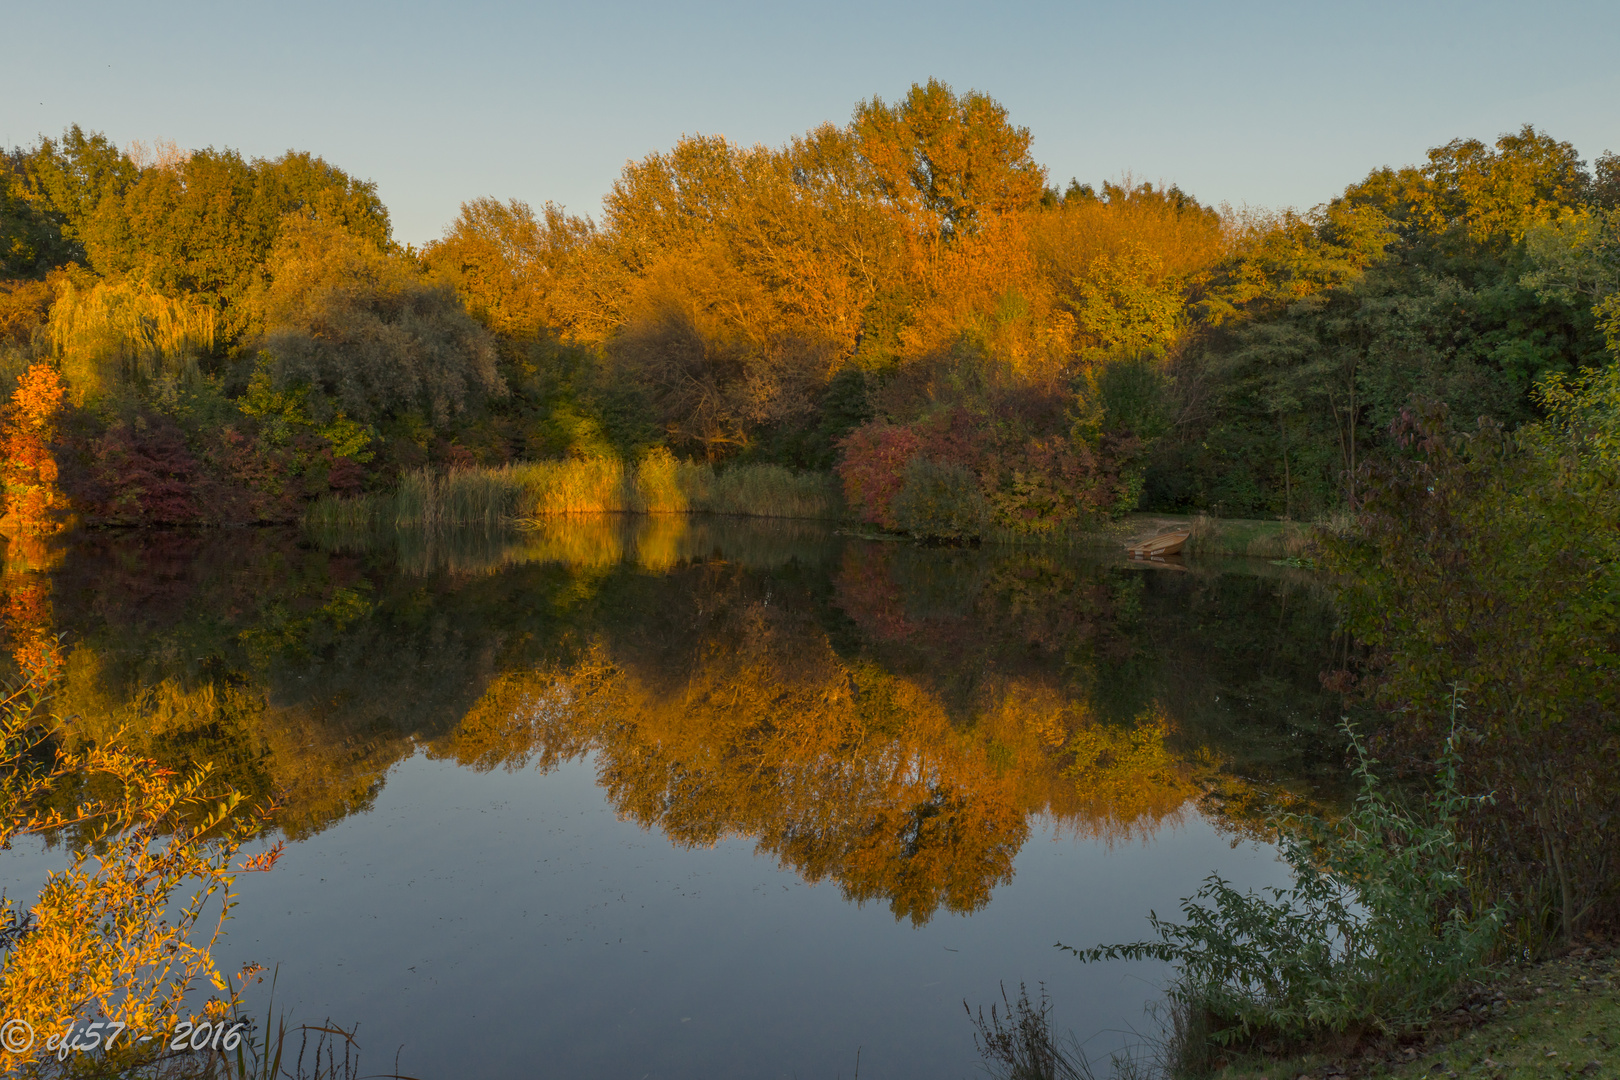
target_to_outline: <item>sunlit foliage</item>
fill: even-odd
[[[94,1018],[142,1033],[162,1028],[194,1007],[193,994],[213,989],[203,1011],[217,1020],[236,1002],[241,983],[220,974],[213,953],[233,903],[233,880],[239,871],[269,869],[277,853],[234,867],[230,864],[239,845],[258,826],[252,814],[241,814],[240,795],[218,788],[206,766],[183,775],[113,746],[74,752],[50,745],[64,721],[46,711],[56,672],[47,665],[24,669],[24,681],[0,701],[0,774],[0,843],[7,847],[20,837],[71,834],[76,848],[69,867],[52,873],[33,903],[21,912],[12,896],[0,902],[6,930],[0,948],[0,1005],[7,1017],[27,1022],[38,1037],[27,1052],[0,1048],[0,1066],[17,1071],[46,1055],[46,1036]],[[136,1039],[131,1035],[118,1052],[127,1057]]]
[[[65,391],[59,376],[51,367],[35,363],[23,375],[8,404],[0,414],[0,450],[4,456],[0,464],[0,474],[4,483],[5,512],[24,530],[55,531],[66,504],[58,485],[59,471],[51,445],[54,438]]]
[[[605,350],[609,377],[643,388],[653,414],[672,447],[710,458],[770,454],[823,468],[833,463],[836,440],[877,411],[909,422],[928,409],[932,371],[963,344],[981,357],[983,388],[957,387],[975,401],[1033,392],[1059,402],[1073,393],[1067,382],[1081,355],[1089,366],[1172,346],[1187,329],[1187,293],[1226,248],[1219,217],[1179,191],[1143,184],[1105,185],[1102,196],[1056,198],[1030,156],[1030,137],[989,97],[929,81],[896,103],[864,102],[846,128],[824,125],[777,148],[737,146],[718,136],[692,136],[627,166],[607,197],[600,225],[547,208],[539,215],[523,204],[475,200],[424,257],[492,327],[520,339],[548,333]],[[885,380],[902,375],[881,403],[867,401],[868,375]]]
[[[188,299],[171,297],[147,288],[132,279],[90,279],[87,275],[77,278],[70,276],[60,280],[50,319],[51,344],[77,400],[99,397],[131,384],[142,389],[159,380],[175,381],[198,378],[197,358],[211,352],[215,343],[216,316],[211,308]]]
[[[877,97],[857,107],[852,125],[861,157],[869,164],[885,201],[897,208],[904,218],[916,223],[933,222],[937,231],[953,238],[972,234],[992,215],[1011,213],[1034,205],[1045,192],[1045,171],[1030,158],[1030,131],[1009,124],[1007,110],[987,95],[975,91],[959,95],[935,78],[922,85],[914,84],[904,99],[890,106]]]

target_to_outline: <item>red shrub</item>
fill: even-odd
[[[192,492],[202,475],[202,467],[189,451],[178,428],[162,418],[150,419],[138,418],[134,427],[120,421],[107,431],[93,446],[91,512],[105,521],[118,524],[195,524],[200,520]]]
[[[335,458],[325,442],[303,433],[284,443],[272,443],[261,436],[226,427],[204,454],[218,476],[231,522],[277,522],[298,520],[304,501],[334,490],[345,495],[359,492],[364,475],[363,468],[351,460]]]
[[[873,421],[857,429],[842,441],[843,456],[837,467],[849,506],[857,511],[863,521],[891,528],[896,527],[889,514],[890,503],[901,487],[901,476],[907,462],[919,451],[922,441],[912,429]]]
[[[365,473],[361,465],[352,459],[340,458],[333,462],[328,473],[328,485],[334,493],[346,496],[358,495],[362,489]]]
[[[854,431],[842,441],[843,457],[836,468],[845,486],[846,499],[864,521],[893,529],[899,527],[891,512],[891,504],[903,485],[906,463],[918,454],[930,461],[957,465],[974,472],[998,527],[1021,533],[1044,533],[1074,525],[1091,516],[1117,513],[1134,505],[1134,486],[1129,467],[1139,454],[1139,442],[1133,438],[1104,437],[1095,447],[1059,434],[1040,437],[1001,434],[959,406],[905,426],[874,421]]]

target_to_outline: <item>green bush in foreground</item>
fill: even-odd
[[[1474,804],[1459,825],[1471,845],[1470,881],[1475,893],[1512,904],[1514,943],[1537,951],[1620,929],[1620,848],[1614,840],[1620,795],[1620,608],[1620,364],[1572,380],[1548,378],[1537,391],[1546,419],[1511,433],[1489,422],[1457,432],[1443,407],[1432,404],[1404,412],[1393,431],[1407,456],[1370,466],[1358,484],[1366,495],[1342,531],[1324,536],[1321,548],[1347,631],[1368,650],[1359,685],[1382,714],[1380,754],[1396,768],[1425,773],[1449,731],[1443,688],[1459,684],[1469,690],[1471,735],[1460,765],[1461,792],[1494,797]]]
[[[1178,1014],[1179,1044],[1170,1048],[1182,1072],[1205,1072],[1216,1047],[1253,1046],[1278,1051],[1329,1033],[1394,1031],[1408,1026],[1449,1001],[1463,979],[1483,965],[1495,945],[1505,916],[1499,907],[1471,912],[1465,907],[1464,852],[1455,826],[1468,801],[1458,794],[1456,731],[1440,763],[1438,788],[1425,814],[1413,814],[1380,789],[1369,759],[1351,733],[1360,761],[1356,773],[1362,788],[1351,813],[1334,825],[1309,816],[1286,815],[1280,822],[1280,849],[1294,879],[1292,887],[1241,893],[1215,874],[1181,906],[1186,922],[1174,923],[1149,914],[1159,940],[1077,949],[1060,945],[1085,961],[1157,959],[1179,967],[1169,997]]]

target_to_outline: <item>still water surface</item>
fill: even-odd
[[[238,788],[282,801],[274,834],[292,840],[276,871],[245,878],[221,966],[254,960],[279,970],[276,1003],[301,1021],[358,1024],[368,1072],[393,1064],[413,1076],[836,1077],[901,1077],[960,1077],[979,1072],[967,1013],[1026,982],[1050,991],[1054,1021],[1102,1057],[1154,1023],[1144,1013],[1166,974],[1155,964],[1083,966],[1052,946],[1140,938],[1149,908],[1168,913],[1212,871],[1253,887],[1282,879],[1262,823],[1276,800],[1333,798],[1343,756],[1317,673],[1332,665],[1331,614],[1308,579],[1260,562],[1145,570],[1109,557],[1039,550],[946,550],[844,538],[816,525],[675,518],[571,519],[540,535],[325,543],[278,532],[83,535],[28,580],[50,582],[45,615],[68,644],[65,704],[84,739],[127,727],[145,753],[177,764],[212,760]],[[24,847],[5,855],[10,883],[34,881],[61,853]]]

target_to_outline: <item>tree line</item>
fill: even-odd
[[[862,101],[846,125],[825,124],[774,148],[697,135],[626,165],[596,219],[489,197],[468,201],[440,239],[418,250],[398,244],[375,186],[306,153],[250,160],[233,151],[118,145],[79,128],[6,153],[0,175],[0,322],[8,392],[35,365],[48,367],[9,416],[50,447],[49,479],[26,461],[7,477],[12,499],[111,523],[294,519],[310,497],[383,488],[404,470],[605,455],[634,458],[657,446],[722,466],[756,461],[840,473],[854,513],[883,526],[953,535],[1000,529],[1040,535],[1134,508],[1309,519],[1355,503],[1358,465],[1396,452],[1388,424],[1420,397],[1512,428],[1537,417],[1535,386],[1606,362],[1604,320],[1612,325],[1620,159],[1606,153],[1588,168],[1571,146],[1529,126],[1488,143],[1458,138],[1413,167],[1381,168],[1310,212],[1212,209],[1176,187],[1134,181],[1057,187],[1031,154],[1032,136],[989,96],[927,81],[896,102]]]

